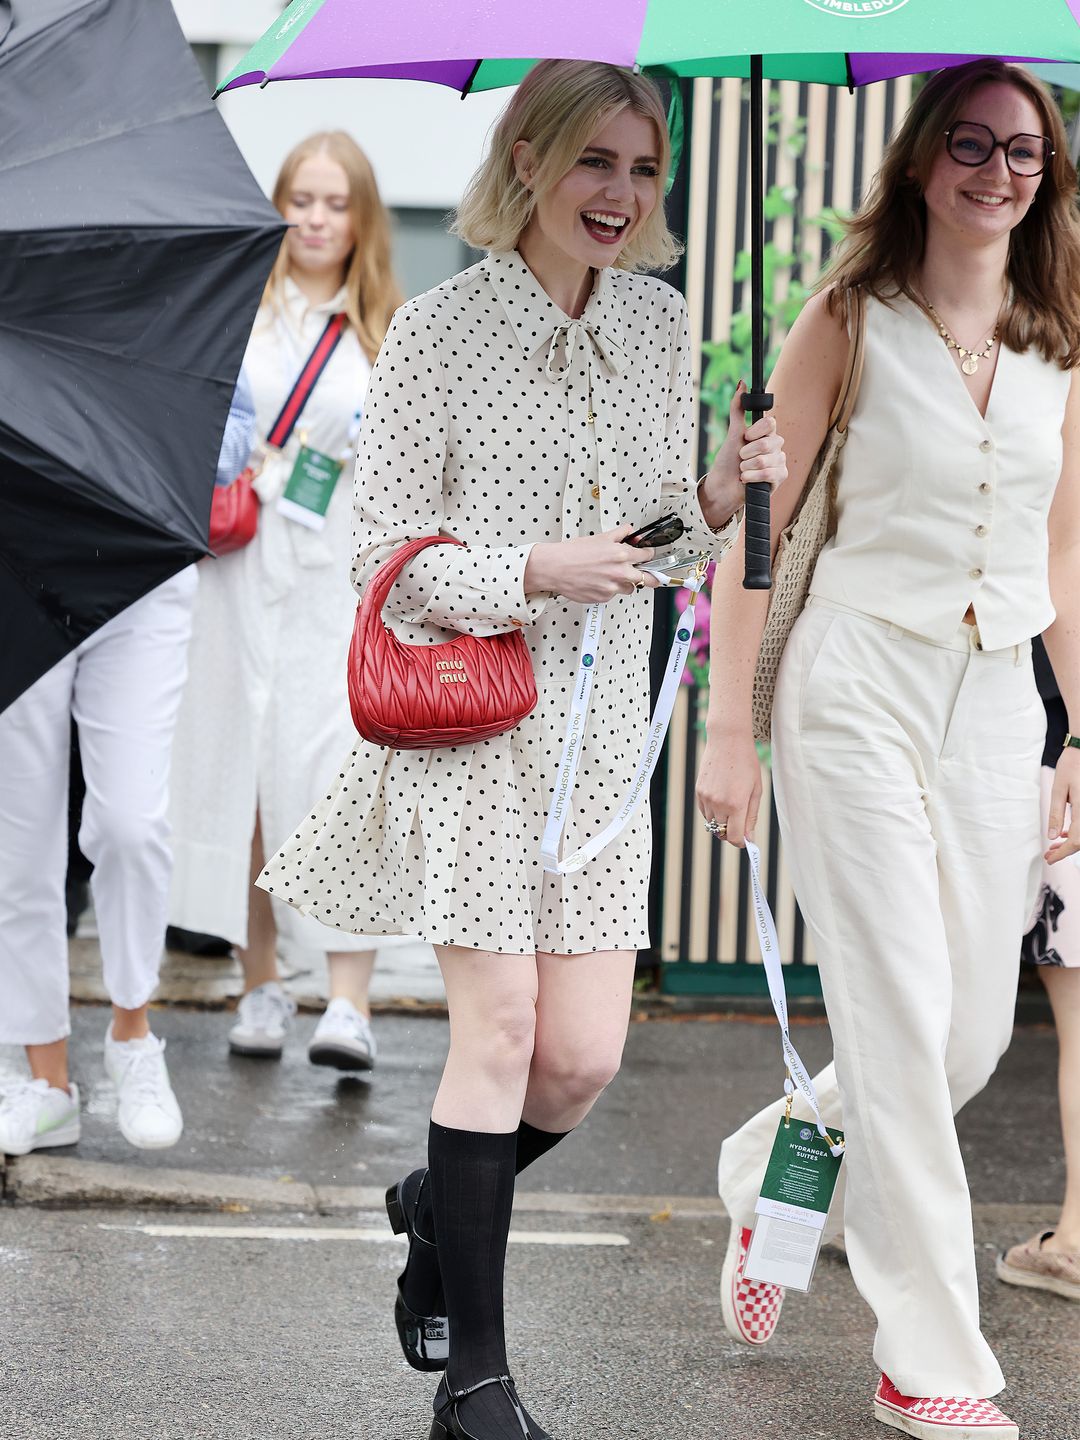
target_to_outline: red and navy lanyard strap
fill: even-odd
[[[347,320],[346,315],[339,313],[330,318],[295,383],[267,437],[269,447],[280,450],[286,445],[305,405],[342,336]]]

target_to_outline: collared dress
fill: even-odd
[[[686,307],[680,295],[658,279],[603,269],[581,319],[571,319],[549,299],[517,252],[497,253],[398,310],[375,365],[368,392],[355,485],[355,586],[360,591],[380,563],[406,540],[441,532],[465,543],[426,549],[394,584],[383,619],[407,643],[440,643],[461,632],[487,637],[520,626],[529,643],[539,696],[538,708],[513,730],[483,742],[429,750],[392,750],[361,742],[346,759],[339,777],[260,876],[259,884],[307,914],[348,931],[415,934],[432,943],[518,954],[570,954],[647,946],[647,896],[652,848],[648,808],[642,807],[616,840],[580,871],[564,878],[542,871],[538,848],[560,761],[586,606],[555,595],[524,595],[524,572],[533,544],[569,540],[678,513],[693,547],[719,557],[736,535],[738,520],[714,532],[701,514],[695,478],[695,411]],[[609,603],[595,670],[592,704],[563,847],[576,847],[608,822],[632,779],[647,731],[653,599],[641,589]]]

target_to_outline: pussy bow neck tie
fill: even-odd
[[[601,331],[592,321],[579,318],[562,320],[556,327],[549,343],[545,369],[546,377],[555,382],[567,380],[574,356],[579,346],[587,347],[596,354],[613,373],[621,373],[626,364],[625,352],[619,343]]]

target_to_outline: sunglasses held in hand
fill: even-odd
[[[707,557],[703,552],[694,552],[687,549],[655,557],[638,565],[638,570],[655,576],[665,584],[680,583]],[[626,537],[622,543],[630,545],[635,548],[645,547],[662,548],[674,545],[685,534],[685,527],[681,519],[675,514],[668,514]]]

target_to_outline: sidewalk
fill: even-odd
[[[445,1005],[444,990],[433,950],[425,944],[386,948],[378,956],[371,991],[373,1006],[378,1009],[407,1009],[430,1006],[442,1009]],[[166,951],[157,998],[158,1005],[181,1004],[216,1008],[234,1003],[243,992],[241,965],[233,958],[207,958]],[[71,994],[74,1001],[103,1003],[108,999],[102,981],[100,956],[92,913],[82,918],[77,936],[70,944]],[[326,960],[322,952],[313,952],[298,962],[282,964],[283,985],[303,1011],[324,1009],[329,996]]]
[[[374,1072],[360,1078],[309,1064],[305,1050],[318,1017],[313,1013],[297,1016],[281,1061],[231,1056],[226,1045],[231,1013],[167,1005],[152,1012],[153,1030],[166,1040],[171,1076],[185,1115],[185,1132],[175,1149],[137,1152],[124,1141],[114,1122],[115,1092],[103,1074],[101,1048],[109,1013],[103,1005],[73,1007],[72,1070],[83,1095],[83,1138],[76,1148],[39,1153],[9,1165],[5,1191],[11,1199],[208,1206],[236,1202],[256,1208],[283,1200],[308,1206],[364,1204],[423,1156],[430,1107],[448,1042],[447,1021],[431,1010],[379,1015],[374,1025],[380,1051]],[[783,1071],[776,1022],[752,1017],[641,1017],[630,1025],[624,1068],[577,1136],[529,1170],[528,1191],[553,1190],[565,1195],[632,1195],[662,1202],[687,1198],[716,1207],[715,1164],[722,1137],[780,1091]],[[1064,1189],[1064,1173],[1055,1089],[1056,1037],[1046,1026],[1022,1026],[991,1085],[959,1117],[973,1197],[978,1204],[1042,1206],[1049,1220]],[[813,1071],[831,1056],[828,1029],[822,1022],[806,1022],[795,1032],[800,1053]],[[26,1069],[21,1049],[0,1045],[0,1082]],[[366,1192],[354,1201],[343,1193],[356,1187]]]

